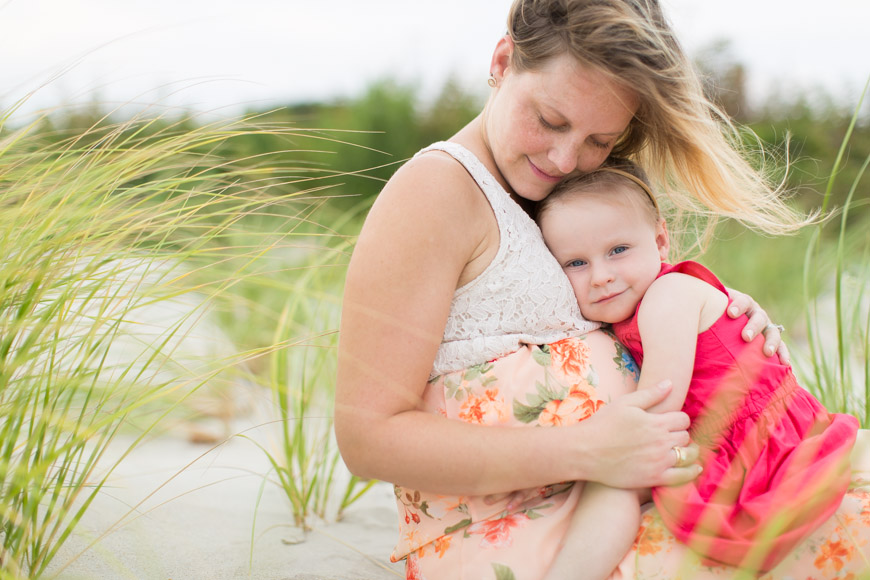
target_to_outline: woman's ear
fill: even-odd
[[[514,48],[513,42],[508,33],[499,40],[493,54],[490,69],[490,73],[495,80],[497,84],[501,83],[504,77],[509,72],[511,58]]]
[[[660,218],[656,228],[656,242],[659,252],[660,257],[662,261],[667,261],[668,259],[670,244],[669,236],[665,220]]]

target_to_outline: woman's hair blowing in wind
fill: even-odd
[[[664,16],[657,0],[514,0],[508,19],[508,32],[514,44],[511,65],[518,71],[535,71],[555,56],[569,54],[580,64],[603,73],[615,82],[637,94],[641,105],[626,132],[616,144],[611,154],[634,159],[647,171],[657,190],[666,194],[677,210],[707,215],[712,226],[718,216],[728,216],[767,233],[788,233],[811,221],[785,203],[782,185],[776,185],[763,167],[753,167],[764,158],[745,145],[743,137],[727,116],[704,95],[701,82]]]

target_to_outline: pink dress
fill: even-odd
[[[856,438],[859,422],[851,415],[829,413],[816,398],[798,385],[792,372],[775,357],[764,357],[760,338],[747,344],[740,336],[746,318],[732,319],[724,314],[709,329],[699,334],[692,378],[683,408],[692,420],[691,436],[701,447],[702,475],[685,486],[653,489],[654,500],[663,521],[675,537],[712,561],[762,571],[771,569],[835,513],[848,490],[851,477],[849,457]],[[614,332],[641,366],[644,359],[636,315],[614,326]],[[698,263],[687,261],[675,265],[663,264],[658,277],[674,272],[686,274],[707,282],[727,295],[726,289],[710,271]]]

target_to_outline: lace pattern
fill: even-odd
[[[600,323],[586,321],[581,314],[568,279],[546,247],[537,225],[509,195],[476,157],[460,144],[440,141],[420,151],[418,155],[434,150],[445,151],[462,164],[480,187],[491,205],[498,224],[500,235],[499,249],[495,257],[483,273],[457,290],[453,298],[444,334],[433,366],[432,377],[498,358],[517,350],[523,344],[542,344],[554,342],[573,335],[583,334],[600,327]]]

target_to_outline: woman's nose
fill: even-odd
[[[569,144],[563,144],[554,146],[550,151],[549,158],[551,162],[562,175],[567,175],[575,171],[579,165],[579,157],[574,147]]]
[[[563,142],[554,145],[550,151],[549,158],[551,162],[564,176],[577,171],[585,173],[590,172],[600,167],[607,155],[608,151],[582,144],[578,145],[567,142]]]

